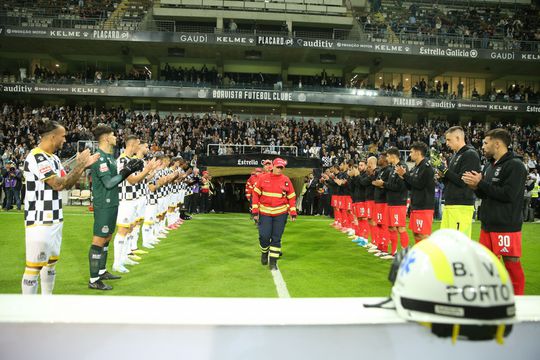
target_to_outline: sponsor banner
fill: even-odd
[[[179,98],[183,99],[220,100],[245,102],[250,101],[263,103],[268,102],[333,104],[389,107],[435,109],[459,111],[509,112],[520,113],[518,112],[540,113],[540,105],[535,105],[519,103],[507,103],[479,102],[463,100],[450,100],[377,96],[373,94],[349,93],[281,91],[243,89],[219,89],[159,86],[144,87],[126,86],[65,85],[57,84],[0,84],[0,94],[43,94],[66,95],[86,95],[120,97]]]
[[[232,90],[226,89],[214,89],[210,90],[202,89],[198,91],[198,97],[203,99],[228,100],[237,100],[260,101],[282,101],[287,102],[294,101],[298,101],[299,96],[293,92],[279,91],[253,90],[248,90],[236,89]]]
[[[273,45],[274,46],[293,46],[294,44],[294,39],[290,37],[282,36],[257,36],[256,39],[256,45],[261,46]]]
[[[127,41],[132,40],[132,32],[128,31],[114,30],[100,30],[78,29],[61,29],[39,28],[17,28],[5,27],[2,32],[7,36],[22,37],[36,37],[56,39],[77,39],[100,40],[112,40]]]
[[[256,41],[255,36],[243,35],[225,34],[227,35],[214,35],[216,44],[222,44],[241,45],[254,46]]]
[[[284,156],[276,154],[249,154],[247,155],[235,155],[203,156],[199,157],[198,165],[209,167],[211,166],[220,167],[262,167],[262,161],[266,159],[272,159],[279,157],[287,161],[287,165],[286,168],[317,168],[321,167],[321,163],[319,159],[303,157]]]
[[[50,94],[67,95],[71,94],[76,95],[108,95],[107,87],[98,86],[76,85],[39,84],[0,84],[0,93],[10,94],[8,93],[46,94]]]
[[[303,48],[333,50],[397,54],[407,54],[421,56],[442,57],[468,59],[484,59],[498,61],[519,61],[540,62],[540,52],[527,52],[481,49],[453,48],[429,45],[380,43],[364,41],[306,38],[296,38],[284,36],[229,34],[199,33],[183,33],[148,31],[137,32],[113,30],[61,29],[17,27],[6,27],[0,27],[0,35],[15,37],[31,37],[59,39],[107,40],[118,41],[160,42],[169,43],[192,44],[215,44],[227,46],[239,45],[246,46],[273,46]]]

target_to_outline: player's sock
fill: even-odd
[[[378,230],[378,226],[374,225],[370,225],[371,233],[371,242],[376,245],[378,244],[378,235],[379,237]]]
[[[138,249],[138,242],[140,230],[140,226],[138,225],[136,225],[132,233],[133,233],[131,241],[131,250]]]
[[[388,235],[391,247],[391,253],[389,254],[393,255],[395,254],[397,250],[398,240],[398,235],[397,231],[388,231]],[[384,251],[388,251],[386,247]]]
[[[400,241],[402,250],[408,247],[409,243],[409,237],[407,232],[406,230],[404,231],[399,233]]]
[[[40,270],[34,268],[26,267],[22,280],[21,286],[23,295],[28,295],[37,294],[38,288],[38,281]]]
[[[124,249],[124,246],[126,241],[126,237],[125,236],[120,234],[121,233],[117,233],[114,239],[114,252],[113,267],[118,268],[121,264],[122,266],[123,255],[122,253]]]
[[[514,295],[524,295],[525,279],[524,272],[520,261],[515,262],[511,261],[505,261],[504,263],[507,270],[510,276],[514,290]]]
[[[339,224],[341,221],[340,217],[340,213],[339,209],[335,208],[334,209],[334,217],[336,225],[340,225]]]
[[[121,256],[121,263],[124,264],[124,263],[127,258],[127,257],[131,252],[131,243],[133,236],[133,232],[131,232],[126,235],[124,244],[122,249]]]
[[[99,280],[99,274],[101,258],[103,253],[103,248],[97,245],[92,244],[89,251],[89,258],[90,278],[90,282],[93,283],[98,280]],[[116,248],[116,244],[115,242],[115,246]]]
[[[109,242],[106,242],[104,245],[100,263],[100,266],[99,275],[103,275],[107,270],[106,271],[106,266],[108,254],[108,248]]]
[[[44,266],[41,270],[40,274],[41,280],[41,291],[42,295],[52,295],[54,287],[56,274],[55,268],[56,262]]]

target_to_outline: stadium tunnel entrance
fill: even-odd
[[[312,172],[320,172],[321,166],[320,159],[303,157],[283,156],[276,154],[243,154],[241,155],[222,155],[200,156],[198,163],[199,168],[208,170],[214,181],[218,179],[226,184],[229,201],[227,201],[232,210],[246,212],[248,211],[248,205],[245,200],[244,187],[247,180],[256,167],[262,167],[262,161],[266,159],[274,159],[279,157],[287,161],[287,166],[283,173],[290,178],[296,193],[299,197],[303,186],[305,177]]]

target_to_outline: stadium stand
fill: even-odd
[[[32,108],[27,106],[4,104],[0,124],[0,155],[4,163],[8,161],[21,162],[29,150],[35,146],[38,138],[35,123],[37,118],[46,117],[60,121],[66,126],[68,132],[66,144],[60,154],[62,158],[68,158],[75,154],[78,141],[91,140],[92,136],[90,131],[97,123],[104,122],[110,125],[122,135],[119,140],[119,149],[123,147],[123,138],[129,134],[135,134],[149,141],[153,151],[162,151],[173,156],[180,155],[187,159],[207,154],[207,144],[219,144],[231,152],[234,144],[253,145],[297,146],[299,156],[320,158],[325,167],[347,160],[357,160],[364,154],[383,150],[395,146],[402,150],[408,150],[413,142],[421,140],[433,148],[444,150],[444,131],[455,124],[438,118],[427,118],[414,124],[406,123],[399,117],[381,113],[369,118],[358,118],[347,121],[334,122],[320,119],[289,118],[270,120],[259,118],[251,120],[242,120],[237,116],[223,116],[210,113],[200,115],[147,113],[120,108],[100,109],[89,107],[69,107],[47,106]],[[540,155],[540,131],[536,126],[511,123],[494,123],[490,125],[481,122],[467,124],[467,136],[473,146],[480,151],[484,135],[490,127],[505,127],[513,131],[513,148],[519,153],[535,161]],[[216,148],[210,155],[219,155]]]
[[[441,1],[434,3],[430,1],[410,2],[390,0],[392,1],[374,1],[370,12],[360,17],[364,30],[374,38],[389,42],[400,42],[412,44],[439,45],[447,45],[452,47],[502,49],[514,49],[531,50],[533,44],[527,42],[540,40],[540,9],[525,3],[521,4],[512,2],[506,3],[494,3],[484,2],[478,5],[473,2],[467,2]]]

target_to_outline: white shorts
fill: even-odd
[[[141,220],[144,219],[147,200],[145,196],[141,196],[143,197],[139,198],[139,202],[138,211],[137,220]]]
[[[122,227],[130,227],[136,218],[136,212],[137,200],[120,200],[119,205],[117,219],[117,226]]]
[[[62,236],[63,222],[50,225],[37,225],[26,227],[25,231],[26,247],[26,265],[30,267],[43,267],[50,261],[56,261],[59,257],[62,240]]]
[[[157,213],[159,214],[163,213],[166,209],[166,205],[165,204],[166,198],[162,197],[157,199],[158,204],[158,208]]]
[[[152,204],[154,205],[147,204],[145,208],[144,219],[144,224],[151,225],[155,223],[156,221],[157,216],[158,212],[158,205],[156,204]]]
[[[179,195],[179,203],[183,204],[185,199],[185,195],[186,191],[184,190],[180,190]]]

